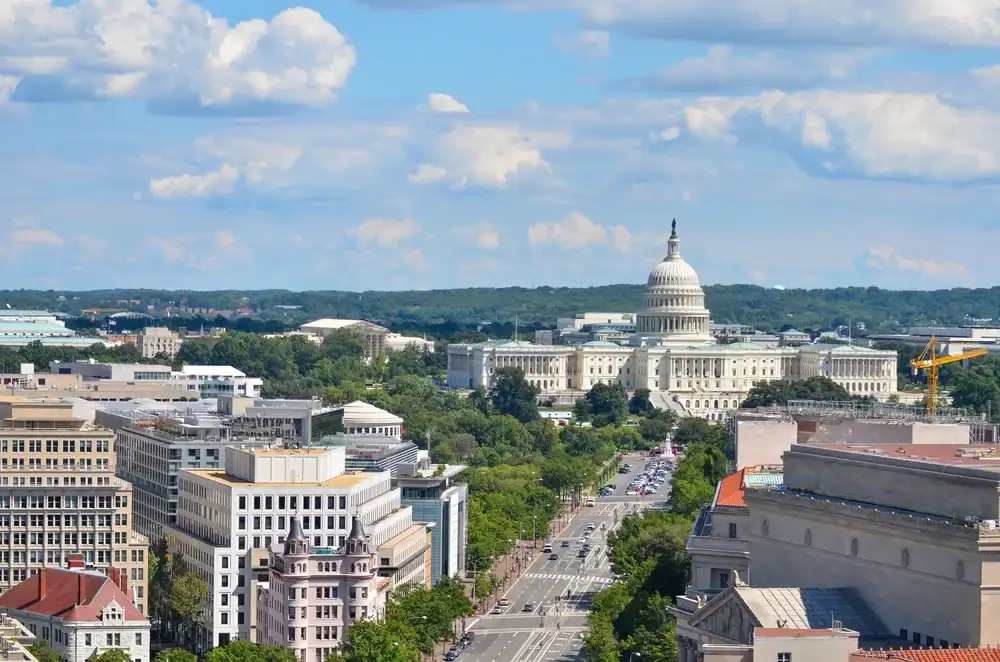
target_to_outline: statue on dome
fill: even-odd
[[[676,224],[676,219],[673,219],[671,225],[672,232],[671,235],[672,237],[676,237],[677,233],[676,232],[676,228],[677,222]]]

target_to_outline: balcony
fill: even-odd
[[[692,556],[699,553],[708,554],[727,555],[745,558],[749,558],[748,541],[742,538],[732,538],[717,536],[699,536],[691,535],[687,541],[686,550]]]

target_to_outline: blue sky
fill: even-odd
[[[707,283],[751,283],[792,287],[867,285],[911,289],[993,285],[999,280],[997,203],[1000,154],[1000,0],[533,0],[335,0],[300,6],[277,0],[17,0],[0,19],[0,273],[4,287],[75,289],[107,287],[348,289],[357,290],[640,282],[664,252],[671,218],[677,217],[685,255]]]

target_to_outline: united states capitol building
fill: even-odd
[[[642,304],[634,319],[635,332],[621,344],[599,339],[576,345],[545,345],[516,340],[494,340],[473,344],[453,344],[448,346],[448,384],[450,388],[467,389],[490,385],[495,370],[508,367],[523,369],[526,379],[548,397],[573,399],[599,383],[619,383],[629,392],[643,387],[652,391],[654,404],[711,420],[722,420],[727,410],[738,408],[756,381],[804,378],[826,375],[853,395],[872,396],[883,401],[897,391],[897,352],[852,345],[814,343],[798,347],[768,347],[748,342],[718,344],[710,331],[710,312],[704,305],[704,294],[696,271],[682,258],[675,222],[665,258],[651,270]]]

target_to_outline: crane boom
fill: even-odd
[[[938,403],[939,366],[946,365],[989,354],[989,350],[984,348],[973,349],[956,355],[936,356],[936,336],[931,336],[930,340],[918,357],[910,361],[910,366],[915,375],[921,370],[926,370],[928,387],[927,392],[927,416],[933,416],[937,413]]]

